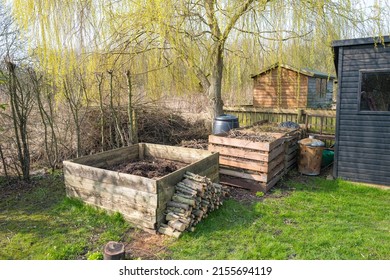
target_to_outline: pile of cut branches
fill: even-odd
[[[202,119],[191,121],[184,119],[180,114],[176,113],[169,109],[158,107],[151,107],[147,108],[143,108],[137,111],[138,119],[138,132],[139,142],[174,145],[180,144],[183,140],[186,141],[197,139],[206,139],[210,133],[210,129],[204,120]]]
[[[185,231],[194,231],[197,223],[206,218],[209,212],[219,208],[219,206],[223,204],[223,198],[227,196],[228,192],[228,189],[220,184],[214,183],[208,178],[187,171],[184,175],[185,179],[178,183],[175,187],[175,192],[172,198],[172,200],[167,203],[166,214],[166,218],[167,224],[162,224],[158,231],[161,233],[178,238]]]

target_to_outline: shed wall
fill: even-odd
[[[280,108],[284,109],[291,108],[289,109],[298,108],[306,108],[307,103],[308,83],[308,77],[291,70],[283,68],[274,68],[267,72],[257,76],[254,79],[253,105],[256,107],[269,108]],[[280,89],[280,99],[278,96],[278,89]]]
[[[325,95],[321,96],[320,95],[317,90],[317,79],[319,78],[313,77],[309,77],[308,80],[308,91],[307,104],[307,108],[324,108],[324,107],[329,105],[332,103],[333,87],[333,79],[328,79],[327,84],[327,90]]]
[[[339,96],[337,113],[338,123],[336,135],[336,157],[335,176],[354,181],[364,182],[377,184],[390,185],[390,112],[385,112],[373,114],[358,112],[359,69],[390,69],[390,48],[379,45],[375,48],[374,45],[360,45],[358,46],[346,46],[340,47],[339,54]]]

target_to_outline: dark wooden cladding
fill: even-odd
[[[334,176],[354,181],[377,184],[386,185],[390,186],[390,111],[375,112],[359,111],[359,95],[360,71],[365,70],[376,70],[390,69],[390,48],[379,43],[375,45],[373,43],[373,38],[363,38],[361,39],[337,41],[332,45],[337,58],[336,67],[338,73],[339,89],[338,100]],[[386,44],[390,43],[390,37],[384,38]]]
[[[64,168],[64,177],[67,195],[78,198],[90,204],[109,211],[118,211],[129,221],[136,226],[146,230],[154,232],[163,221],[167,202],[171,200],[174,190],[174,186],[183,179],[183,174],[187,171],[209,177],[213,182],[219,182],[218,163],[219,154],[201,150],[144,143],[135,145],[63,162]],[[132,160],[142,159],[148,156],[184,162],[188,164],[184,167],[163,177],[156,179],[151,179],[139,176],[108,170],[100,168]]]

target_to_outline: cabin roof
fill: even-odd
[[[265,68],[259,73],[255,75],[252,75],[251,78],[255,78],[268,72],[269,71],[278,67],[280,67],[291,70],[298,73],[311,77],[326,78],[333,79],[337,78],[335,76],[328,73],[325,73],[317,70],[306,68],[297,68],[293,66],[285,64],[275,63],[266,68]]]
[[[350,39],[340,40],[336,40],[332,42],[332,47],[334,55],[334,63],[336,71],[336,74],[338,74],[338,68],[339,48],[342,47],[350,46],[369,45],[386,44],[390,43],[390,36],[385,36],[370,37],[360,38]]]

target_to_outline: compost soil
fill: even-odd
[[[267,123],[269,122],[263,123],[262,123],[243,129],[235,129],[231,130],[227,133],[227,137],[230,138],[242,139],[257,142],[271,142],[279,138],[281,136],[274,133],[279,133],[286,134],[297,129],[296,127],[290,127],[290,124],[283,124],[286,126],[281,126],[275,123]]]
[[[107,169],[119,172],[124,173],[140,176],[148,178],[153,179],[159,178],[169,174],[187,165],[187,164],[181,162],[164,159],[156,158],[146,158],[143,160],[139,160],[125,163],[113,166]]]

